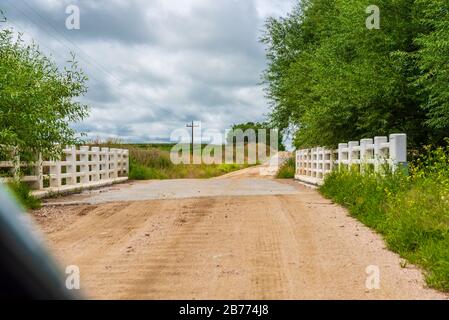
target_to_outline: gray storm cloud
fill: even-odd
[[[126,140],[137,142],[163,141],[168,139],[171,131],[183,127],[187,121],[198,120],[203,122],[203,129],[213,128],[223,131],[232,124],[244,121],[261,121],[269,110],[260,83],[260,75],[265,65],[264,47],[258,41],[266,18],[272,15],[277,16],[286,14],[294,4],[294,0],[271,1],[267,0],[151,0],[80,0],[76,1],[60,0],[0,0],[0,7],[9,19],[9,26],[26,34],[25,40],[35,39],[45,53],[51,55],[62,66],[72,50],[76,55],[80,65],[89,78],[89,92],[82,100],[92,108],[90,117],[74,127],[93,137],[120,137]],[[81,30],[67,30],[65,26],[65,7],[70,4],[78,5],[81,13]]]

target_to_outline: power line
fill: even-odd
[[[194,149],[194,128],[198,128],[200,126],[196,124],[195,124],[193,120],[191,123],[186,125],[187,128],[191,128],[191,153],[193,157]]]
[[[24,30],[26,29],[23,25],[9,18],[7,22],[14,26],[17,30],[20,33],[24,34]],[[60,59],[64,59],[64,57],[57,51],[56,51],[43,43],[39,44],[38,45],[39,48],[41,46],[46,48],[51,54],[53,54],[57,55]],[[135,105],[140,105],[140,103],[136,103],[138,102],[132,100],[125,96],[121,96],[125,99]],[[101,80],[95,76],[90,76],[94,79],[101,83],[103,81]],[[114,86],[113,82],[111,84]]]
[[[15,27],[19,34],[25,34],[23,25],[14,20],[13,20],[10,18],[8,18],[6,22],[6,23],[10,24]],[[58,52],[54,50],[42,43],[38,44],[36,42],[36,44],[38,48],[41,47],[41,46],[46,48],[50,53],[50,54],[54,54],[58,56],[59,58],[64,59],[64,57]],[[34,40],[33,41],[34,43]]]
[[[110,84],[118,90],[121,88],[116,83],[120,84],[122,81],[113,75],[109,72],[86,53],[72,41],[70,40],[61,33],[51,24],[44,18],[34,9],[28,4],[24,1],[25,4],[42,20],[52,28],[55,32],[56,36],[51,32],[48,32],[48,34],[59,43],[73,53],[73,50],[60,39],[57,36],[62,36],[65,40],[71,44],[85,55],[89,57],[89,59],[87,59],[80,54],[77,54],[83,61],[92,66],[96,66],[98,70],[102,72],[112,79],[118,83],[111,82]],[[13,4],[10,0],[7,0],[10,6],[14,8],[21,13],[30,20],[31,23],[35,25],[39,29],[44,29],[38,22],[18,7]],[[133,104],[137,105],[141,104],[126,96],[122,94],[122,98]],[[99,83],[104,82],[96,77],[92,75],[91,77],[98,81]],[[52,52],[56,53],[56,51],[48,47],[49,46],[42,45]],[[58,52],[57,56],[61,56]],[[48,31],[50,28],[45,28]]]
[[[38,48],[41,47],[43,47],[47,49],[50,53],[51,56],[52,54],[57,56],[62,60],[66,59],[62,54],[46,45],[42,42],[39,43],[39,44],[35,42]],[[14,26],[17,31],[22,34],[25,34],[24,30],[26,29],[22,24],[16,21],[9,18],[8,18],[7,22]],[[91,77],[99,82],[103,81],[95,76],[91,76]]]
[[[117,79],[104,68],[99,64],[95,62],[93,58],[87,59],[80,54],[78,54],[83,61],[93,66],[97,66],[100,70],[119,83],[122,82]],[[12,3],[11,0],[7,0],[12,7],[28,18],[31,23],[35,25],[39,29],[43,29],[45,28],[40,24],[33,18],[24,11],[17,6]],[[51,32],[46,32],[59,43],[70,51],[74,50],[67,45]],[[62,35],[47,21],[39,15],[39,18],[43,20],[43,21],[51,26],[55,31],[56,35]],[[84,51],[71,41],[64,36],[63,36],[65,40],[71,43],[76,48],[81,51],[87,56]],[[25,1],[23,1],[27,6],[33,10],[33,12],[37,12],[29,6]],[[47,31],[50,29],[46,28]]]
[[[80,51],[87,57],[88,57],[90,62],[94,64],[105,73],[115,80],[120,84],[122,81],[113,75],[108,71],[100,64],[75,43],[67,37],[61,32],[57,30],[57,28],[41,15],[38,11],[28,4],[26,0],[23,0],[23,3],[32,11],[43,21],[54,30],[56,34],[60,35],[62,37]]]

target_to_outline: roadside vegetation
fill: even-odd
[[[282,164],[278,171],[276,175],[276,178],[281,179],[293,179],[295,176],[296,165],[295,162],[295,157],[290,157],[286,162]]]
[[[37,209],[41,207],[41,203],[40,200],[32,195],[30,189],[27,184],[24,183],[19,181],[12,181],[8,183],[8,186],[10,191],[19,203],[22,204],[25,209]]]
[[[449,286],[449,147],[427,148],[410,166],[409,175],[402,171],[395,173],[366,173],[362,176],[357,170],[347,170],[335,171],[328,176],[320,190],[322,194],[339,204],[348,208],[351,215],[378,232],[383,236],[389,248],[411,263],[419,266],[424,269],[428,286],[448,292]]]
[[[79,68],[73,55],[64,70],[59,69],[55,62],[51,60],[40,51],[38,45],[26,43],[10,29],[0,29],[0,155],[10,154],[12,148],[18,149],[22,159],[33,159],[39,152],[45,157],[55,158],[59,155],[65,145],[80,144],[72,124],[80,121],[87,117],[89,108],[76,100],[87,92],[87,78]]]
[[[374,3],[380,10],[380,29],[367,29],[365,21],[371,16],[366,11],[371,2],[364,0],[299,0],[294,10],[285,17],[268,19],[262,41],[266,45],[268,65],[264,75],[268,96],[272,103],[270,124],[280,129],[296,128],[294,143],[296,147],[335,146],[339,143],[399,132],[407,133],[410,145],[415,148],[428,144],[441,144],[449,131],[449,63],[449,0],[379,0]]]
[[[129,178],[133,180],[168,179],[187,179],[200,178],[198,179],[217,177],[233,171],[239,170],[247,167],[250,165],[224,164],[202,164],[198,165],[192,164],[173,164],[170,158],[170,151],[164,150],[153,146],[151,147],[139,147],[127,146],[130,152],[130,169]]]
[[[349,209],[351,214],[383,235],[389,247],[410,262],[421,266],[425,271],[428,285],[449,292],[449,150],[446,139],[449,131],[449,41],[449,2],[445,0],[380,0],[375,3],[380,11],[380,29],[368,29],[365,22],[371,15],[367,9],[370,3],[364,0],[300,0],[290,14],[284,17],[268,19],[262,41],[266,45],[268,65],[264,74],[268,97],[273,104],[269,119],[271,124],[283,130],[294,130],[294,144],[297,149],[321,146],[335,148],[338,143],[404,132],[407,136],[409,149],[416,150],[408,156],[411,163],[408,174],[403,172],[378,174],[368,171],[363,175],[352,169],[337,171],[327,177],[320,192]],[[288,175],[292,170],[287,163],[279,172],[279,177]],[[422,147],[430,144],[435,147]]]
[[[10,28],[3,28],[6,19],[0,9],[0,161],[10,159],[16,155],[20,156],[21,161],[35,161],[38,153],[47,158],[58,158],[64,145],[79,144],[80,141],[72,125],[86,118],[89,110],[87,106],[79,102],[79,98],[87,92],[87,78],[78,65],[74,55],[69,55],[68,64],[62,69],[49,57],[42,53],[38,45],[34,42],[29,43],[24,41],[21,34]],[[13,182],[9,184],[11,190],[26,207],[33,208],[39,206],[39,201],[32,196],[29,189],[25,183]],[[4,176],[6,172],[0,171],[0,176]]]
[[[256,122],[247,122],[245,123],[235,124],[232,126],[232,130],[230,134],[241,129],[244,134],[248,130],[254,130],[256,137],[256,143],[261,143],[265,144],[270,147],[271,143],[271,130],[278,129],[274,126],[267,122],[260,123]],[[284,135],[283,135],[282,131],[278,131],[278,136],[277,147],[278,151],[285,151],[285,147],[283,143],[284,139]],[[266,138],[265,136],[266,141],[259,141],[259,136],[258,134],[259,130],[266,130]],[[235,143],[235,139],[229,134],[226,138],[228,143]],[[246,137],[245,142],[248,141]]]
[[[250,166],[249,164],[174,164],[170,158],[170,154],[173,144],[124,144],[117,140],[102,143],[97,141],[91,145],[115,148],[124,148],[129,150],[130,164],[129,178],[132,180],[145,180],[184,179],[203,179],[215,177],[246,168]]]

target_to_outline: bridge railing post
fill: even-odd
[[[374,164],[375,172],[379,172],[381,168],[381,167],[384,163],[386,158],[386,154],[385,149],[386,151],[385,145],[389,144],[388,143],[388,139],[389,138],[381,136],[383,137],[375,137],[374,140]]]
[[[392,170],[395,171],[401,166],[407,167],[407,136],[404,134],[390,134],[390,152],[389,157],[392,162]]]
[[[376,137],[373,139],[362,139],[359,141],[351,141],[347,143],[339,143],[337,150],[332,150],[322,147],[298,150],[296,153],[296,165],[295,176],[300,180],[303,178],[309,182],[320,184],[323,182],[326,175],[336,169],[340,170],[345,167],[349,169],[356,168],[360,173],[364,174],[367,168],[373,166],[375,172],[380,172],[383,164],[388,164],[393,171],[397,170],[399,167],[407,165],[407,138],[406,134],[393,134],[388,137]]]
[[[368,165],[371,158],[371,152],[369,148],[373,143],[373,139],[362,139],[360,142],[360,169],[361,173],[364,173],[366,168]]]

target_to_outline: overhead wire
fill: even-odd
[[[45,28],[33,18],[24,11],[17,6],[13,4],[12,0],[6,0],[11,7],[15,9],[27,18],[34,25],[39,29],[45,29],[46,33],[54,39],[60,44],[66,48],[70,51],[75,53],[75,56],[79,57],[86,63],[92,66],[103,73],[109,78],[115,81],[108,83],[116,89],[120,90],[119,84],[123,81],[112,74],[104,67],[71,40],[61,33],[36,10],[34,9],[25,1],[22,2],[29,8],[30,8],[37,17],[46,23],[49,27]],[[125,95],[121,95],[123,99],[133,104],[141,106],[142,102],[138,102],[131,98]],[[78,52],[69,46],[61,40],[58,36],[64,38],[65,41],[69,42],[72,46],[78,50]],[[46,48],[51,52],[56,53],[59,57],[61,56],[58,52],[50,48],[49,46],[44,45],[42,46]],[[88,75],[100,83],[104,82],[94,75]],[[8,18],[8,22],[9,21],[16,26],[20,24]],[[153,107],[155,105],[152,103]]]

